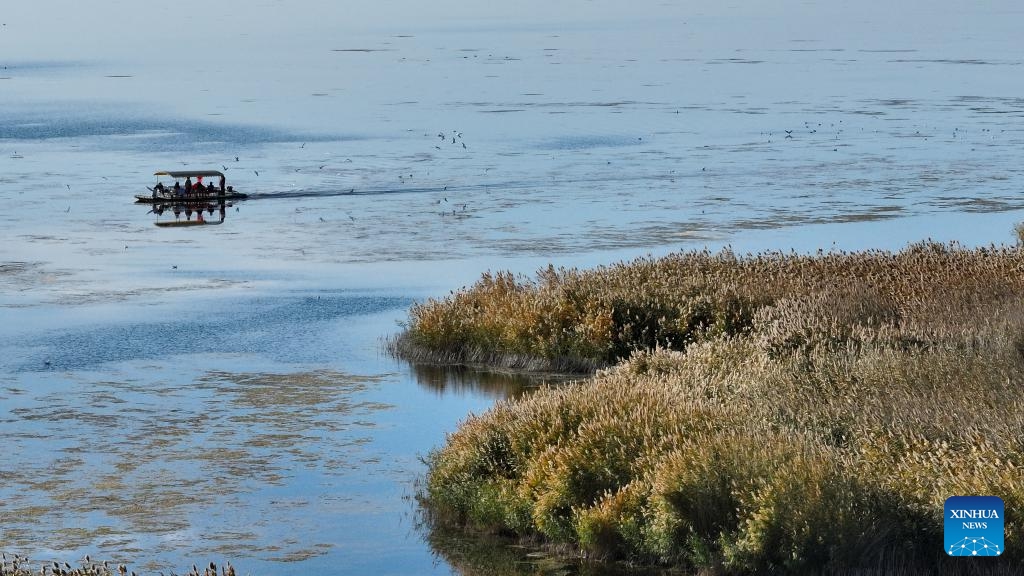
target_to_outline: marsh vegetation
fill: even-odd
[[[540,366],[609,366],[589,379],[502,402],[483,415],[469,417],[429,459],[429,474],[423,496],[434,525],[534,539],[589,557],[741,573],[767,570],[943,568],[942,503],[951,495],[998,495],[1007,505],[1005,563],[1020,562],[1024,487],[1020,481],[1024,450],[1024,300],[1024,251],[1015,247],[966,248],[923,242],[899,251],[749,254],[694,252],[582,271],[545,269],[534,279],[487,273],[475,286],[413,308],[406,341],[454,359],[532,358]]]

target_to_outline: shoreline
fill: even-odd
[[[560,357],[548,359],[540,356],[489,351],[479,347],[468,350],[461,349],[437,350],[415,342],[415,337],[407,330],[385,341],[384,345],[386,350],[396,358],[415,364],[437,367],[462,367],[475,370],[525,376],[532,378],[557,377],[566,378],[593,376],[598,370],[608,368],[609,364],[584,358]]]

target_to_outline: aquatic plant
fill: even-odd
[[[67,562],[47,561],[33,561],[28,557],[4,552],[0,561],[0,574],[11,576],[110,576],[116,575],[121,576],[136,576],[136,572],[129,569],[127,564],[105,561],[93,560],[88,555],[75,566]],[[203,566],[202,572],[194,563],[185,576],[236,576],[236,569],[228,562],[221,566],[219,573],[217,565],[213,562]]]
[[[535,283],[503,278],[502,300],[523,299],[549,310],[559,288],[595,296],[594,301],[679,302],[707,302],[704,319],[685,342],[635,339],[628,359],[590,379],[500,403],[487,413],[467,419],[429,459],[429,473],[422,497],[436,526],[525,537],[568,546],[584,556],[732,572],[886,569],[952,570],[942,553],[942,508],[948,495],[994,494],[1006,501],[1006,554],[997,566],[1022,569],[1024,485],[1019,480],[1024,457],[1024,406],[1019,393],[1024,380],[1024,253],[1015,247],[970,248],[924,243],[900,252],[735,255],[700,252],[632,262],[589,272],[544,272]],[[433,318],[470,299],[491,310],[494,286],[466,290],[414,313]],[[648,293],[638,277],[654,277]],[[506,311],[526,305],[505,303]]]
[[[473,286],[412,306],[407,330],[391,346],[393,351],[413,361],[449,364],[486,364],[526,370],[588,372],[614,364],[638,350],[663,349],[682,350],[695,342],[750,333],[757,319],[769,327],[758,332],[774,350],[812,347],[826,340],[834,344],[881,337],[922,344],[977,320],[978,307],[1024,289],[1024,252],[1016,247],[994,246],[970,249],[925,241],[896,253],[886,251],[797,253],[767,252],[741,257],[728,250],[678,253],[660,259],[648,258],[587,270],[546,268],[531,279],[504,272],[487,273]],[[956,307],[933,313],[932,308]]]

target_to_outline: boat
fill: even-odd
[[[160,179],[154,187],[146,187],[151,193],[146,195],[135,195],[137,203],[161,204],[188,201],[201,201],[242,200],[249,196],[234,190],[232,186],[225,186],[225,177],[222,172],[211,170],[193,170],[189,171],[159,171],[153,174],[159,178],[168,177],[174,179],[174,184],[166,187]],[[217,185],[212,183],[203,186],[203,178],[218,179]],[[191,184],[192,190],[186,190]]]

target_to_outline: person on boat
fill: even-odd
[[[175,181],[173,188],[173,192],[175,197],[179,197],[183,195],[183,192],[179,182]]]
[[[191,178],[190,176],[186,178],[184,189],[185,187],[185,193],[189,195],[193,193],[193,187]]]
[[[209,182],[206,189],[207,194],[212,196],[216,194],[216,191],[213,182]]]

